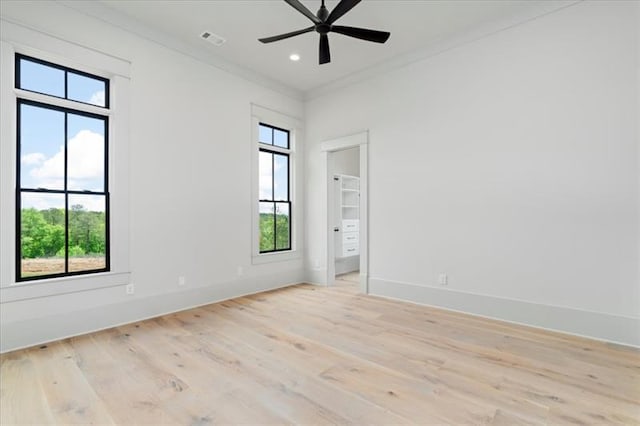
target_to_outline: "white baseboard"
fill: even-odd
[[[628,317],[535,303],[523,301],[469,293],[407,283],[390,281],[376,278],[369,278],[369,294],[394,299],[426,305],[531,326],[634,347],[640,347],[640,318]]]
[[[184,291],[137,299],[124,303],[107,305],[92,309],[8,323],[4,322],[0,325],[0,354],[11,351],[88,333],[238,297],[288,286],[303,282],[301,270],[294,280],[284,281],[279,277],[263,277],[220,283],[206,287],[195,288]],[[562,332],[640,348],[640,318],[626,317],[587,311],[441,289],[413,284],[396,282],[369,277],[368,294],[416,303]],[[326,271],[320,270],[314,276],[325,278]]]
[[[194,288],[179,292],[175,292],[143,298],[134,299],[123,303],[105,305],[88,310],[76,311],[50,316],[0,324],[0,353],[3,353],[102,330],[163,315],[234,298],[298,284],[304,281],[304,272],[301,268],[299,271],[290,271],[285,274],[278,274],[214,284],[210,286]]]

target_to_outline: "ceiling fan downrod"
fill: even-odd
[[[329,15],[329,12],[325,5],[325,1],[323,0],[320,8],[317,13],[317,15],[318,19],[324,23],[327,19]]]

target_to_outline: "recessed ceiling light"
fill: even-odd
[[[300,56],[298,54],[294,53],[290,55],[289,58],[292,61],[298,61],[300,60]]]

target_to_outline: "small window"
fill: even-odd
[[[289,131],[268,125],[264,124],[259,124],[259,142],[264,144],[271,145],[282,148],[286,149],[290,149],[289,142]]]
[[[16,215],[17,281],[109,271],[109,203],[108,180],[108,116],[97,114],[87,104],[108,108],[108,80],[79,71],[16,54],[16,88],[54,97],[75,101],[73,108],[59,106],[41,96],[41,101],[17,98],[17,174]]]
[[[34,58],[16,54],[16,87],[20,89],[106,108],[108,108],[109,92],[108,94],[109,85],[107,79],[64,67]]]
[[[264,253],[291,250],[291,228],[290,163],[290,136],[289,131],[265,124],[259,123],[259,217],[259,252]]]

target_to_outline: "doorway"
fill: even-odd
[[[334,198],[333,206],[327,214],[333,216],[333,232],[335,281],[333,285],[350,286],[358,287],[359,279],[359,263],[360,241],[359,237],[360,209],[360,177],[359,156],[360,148],[357,146],[336,151],[330,152],[328,158],[328,175],[333,181],[333,188]]]
[[[352,286],[362,293],[368,293],[368,164],[368,132],[357,134],[324,142],[321,149],[326,153],[327,201],[327,270],[326,285]]]

